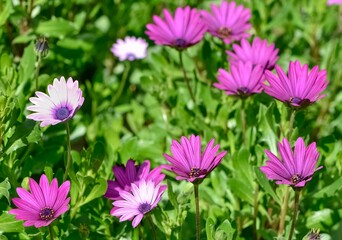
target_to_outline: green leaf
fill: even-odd
[[[12,2],[11,0],[7,0],[4,9],[0,9],[0,26],[4,25],[6,21],[10,15],[10,14],[12,11]]]
[[[41,22],[38,26],[36,30],[37,33],[45,36],[56,37],[63,37],[69,34],[72,34],[76,32],[76,27],[70,22],[64,19],[60,18],[55,18],[45,22]]]
[[[36,55],[34,51],[34,47],[32,42],[30,45],[25,48],[24,53],[19,66],[20,72],[20,76],[19,74],[21,84],[19,88],[18,87],[16,92],[19,93],[17,94],[21,93],[22,90],[21,90],[25,82],[33,76],[34,71],[35,67]]]
[[[251,185],[246,184],[246,182],[236,178],[234,178],[228,180],[228,184],[231,189],[235,194],[238,197],[252,205],[254,204],[254,191]]]
[[[335,196],[337,191],[339,191],[342,187],[342,177],[339,178],[331,184],[329,186],[325,187],[314,194],[313,195],[314,198],[318,198],[329,197]]]
[[[266,192],[268,194],[281,206],[281,202],[279,198],[274,191],[271,186],[268,179],[266,177],[264,173],[262,173],[259,167],[255,166],[254,169],[255,175],[256,173],[256,178],[261,186]]]
[[[215,236],[216,238],[214,239],[219,239],[232,240],[235,230],[232,226],[228,219],[227,219],[217,228]],[[221,231],[225,232],[223,233],[225,234],[220,234]]]
[[[7,199],[9,204],[10,204],[9,197],[9,190],[11,187],[10,183],[9,182],[7,177],[3,182],[0,183],[0,200],[4,195]]]
[[[92,187],[92,190],[80,206],[85,204],[95,199],[104,195],[107,189],[107,181],[105,179],[101,178],[100,177],[96,185]]]
[[[167,184],[168,196],[171,203],[176,210],[178,208],[178,204],[177,200],[176,195],[173,190],[172,183],[168,180],[167,179]]]
[[[206,228],[207,240],[214,240],[215,238],[214,239],[215,224],[214,220],[210,217],[209,217],[206,222]]]
[[[3,211],[2,215],[0,217],[0,233],[8,232],[6,233],[13,232],[20,232],[24,230],[23,223],[24,222],[16,220],[14,215],[10,214],[7,213],[9,212]]]

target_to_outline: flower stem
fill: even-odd
[[[39,74],[41,62],[41,53],[39,53],[38,56],[37,64],[35,74],[35,90],[37,91],[39,86],[38,81]]]
[[[199,185],[198,184],[194,184],[195,203],[196,207],[196,240],[199,240],[200,238],[200,217],[199,204],[198,189]]]
[[[224,64],[228,62],[227,59],[226,49],[226,45],[223,39],[222,40],[221,54],[221,58],[222,64],[221,66],[224,68],[226,64]]]
[[[49,224],[49,228],[48,226],[49,230],[50,240],[54,240],[53,232],[52,225],[53,224]]]
[[[241,115],[242,131],[242,139],[244,146],[246,143],[246,122],[245,105],[245,99],[241,99],[242,102],[241,107]]]
[[[258,208],[258,201],[259,189],[259,185],[256,185],[254,195],[255,193],[254,198],[253,219],[253,239],[258,239],[257,228],[257,224]]]
[[[293,235],[294,233],[294,229],[297,217],[298,210],[299,206],[299,201],[301,189],[297,189],[296,187],[295,192],[295,201],[294,210],[292,218],[292,222],[290,230],[290,234],[288,240],[292,240]]]
[[[122,75],[122,77],[118,88],[114,96],[111,101],[111,106],[115,107],[115,104],[118,100],[122,94],[124,87],[126,84],[128,78],[128,74],[129,72],[130,66],[129,64],[125,64],[124,71]]]
[[[293,127],[295,118],[296,112],[295,110],[291,110],[291,114],[289,124],[288,138],[289,142],[292,135],[293,131]]]
[[[149,214],[147,217],[149,223],[151,227],[153,238],[153,240],[154,240],[158,239],[156,237],[156,231],[155,226],[153,222],[152,216]]]
[[[182,55],[182,51],[178,51],[179,53],[179,59],[183,74],[185,82],[186,82],[187,86],[188,89],[191,97],[195,105],[196,105],[196,101],[193,93],[190,86],[189,79],[187,77],[186,71],[184,67]]]
[[[288,187],[286,187],[286,190],[283,202],[281,211],[279,227],[278,231],[278,235],[281,236],[283,233],[285,224],[285,220],[287,211],[289,196],[290,192]]]
[[[67,139],[67,162],[65,171],[63,179],[63,181],[66,181],[67,179],[68,174],[71,164],[71,150],[70,133],[69,123],[70,122],[66,121],[66,125]]]

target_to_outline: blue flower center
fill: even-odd
[[[186,47],[186,41],[184,39],[178,38],[180,39],[176,39],[175,43],[177,47],[182,48]]]
[[[62,120],[66,119],[69,116],[70,112],[68,108],[66,107],[62,107],[60,108],[56,111],[56,115],[57,119]]]
[[[138,208],[139,212],[143,214],[144,214],[150,211],[151,209],[151,205],[147,203],[142,203],[144,204],[140,204]]]
[[[135,54],[131,53],[127,53],[126,58],[130,61],[132,61],[136,59],[136,58]]]
[[[207,170],[205,169],[203,170],[199,168],[193,167],[192,167],[190,172],[189,175],[190,178],[198,177],[203,174],[206,174],[207,172]]]
[[[302,101],[302,99],[297,97],[292,97],[294,98],[290,98],[290,102],[296,104],[300,105],[300,104]]]
[[[237,90],[239,93],[239,94],[244,95],[248,95],[250,92],[248,88],[246,87],[242,87]]]
[[[54,210],[52,208],[46,207],[42,209],[41,208],[40,214],[39,212],[40,218],[41,220],[45,220],[48,221],[52,219],[53,219],[54,215]]]

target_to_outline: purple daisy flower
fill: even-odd
[[[149,180],[153,181],[156,185],[160,183],[164,180],[165,176],[164,174],[161,174],[161,169],[162,168],[158,167],[150,171],[150,161],[146,160],[140,165],[135,165],[135,161],[131,159],[127,161],[126,167],[122,166],[114,166],[113,169],[115,180],[108,180],[108,185],[107,190],[104,196],[105,197],[112,200],[117,200],[122,199],[119,193],[121,191],[127,191],[127,192],[131,191],[131,183],[135,183],[140,181],[142,179],[149,181]]]
[[[165,21],[158,16],[153,16],[154,23],[150,24],[147,24],[147,31],[145,32],[149,37],[152,40],[159,45],[164,45],[176,48],[176,49],[181,50],[189,47],[198,43],[203,38],[206,31],[206,26],[200,18],[199,12],[197,13],[196,9],[192,9],[188,6],[184,8],[178,7],[173,18],[170,12],[166,9],[163,10]]]
[[[295,144],[294,153],[292,150],[288,140],[284,137],[282,145],[279,141],[278,144],[278,149],[281,157],[279,158],[272,153],[268,150],[264,150],[269,159],[266,162],[266,166],[261,166],[260,168],[262,172],[266,175],[268,179],[272,180],[276,180],[276,184],[285,184],[290,185],[294,187],[303,187],[307,182],[311,180],[314,173],[323,167],[321,166],[315,169],[319,155],[316,146],[315,142],[311,143],[307,148],[302,138],[298,138]]]
[[[172,171],[178,175],[176,178],[178,180],[186,180],[190,182],[193,182],[197,180],[200,182],[212,171],[215,169],[225,155],[226,151],[217,154],[220,145],[214,146],[214,138],[209,142],[206,147],[203,154],[201,154],[201,140],[199,136],[191,135],[189,139],[183,136],[179,144],[176,140],[173,140],[171,146],[171,150],[173,157],[166,154],[163,156],[172,164],[163,166],[166,170]]]
[[[78,80],[74,81],[71,77],[66,81],[64,77],[61,77],[59,81],[56,77],[54,80],[53,85],[48,85],[48,91],[49,95],[38,91],[35,93],[37,97],[31,97],[30,100],[34,105],[27,107],[28,110],[35,112],[27,116],[27,118],[37,121],[41,121],[40,125],[41,127],[58,124],[58,123],[67,121],[73,117],[78,109],[83,105],[84,99],[82,96],[82,92],[78,85]]]
[[[242,97],[249,96],[256,93],[260,93],[262,91],[262,87],[261,82],[264,78],[263,73],[264,69],[259,65],[253,66],[251,62],[245,62],[240,61],[231,65],[231,73],[229,73],[223,69],[219,69],[219,73],[218,77],[219,83],[214,83],[214,86],[219,89],[225,91],[227,95],[238,95]]]
[[[251,28],[251,24],[249,22],[251,15],[250,9],[242,7],[244,5],[238,5],[233,1],[229,3],[226,1],[222,1],[221,5],[217,6],[211,3],[211,7],[212,13],[201,9],[200,13],[202,17],[208,28],[208,32],[212,35],[216,37],[221,38],[227,45],[234,41],[238,41],[244,38],[247,38],[251,35],[245,31],[249,30]]]
[[[257,64],[261,65],[265,69],[272,70],[275,64],[278,59],[278,53],[279,49],[277,49],[273,43],[268,46],[267,40],[262,40],[256,36],[253,41],[252,45],[245,39],[241,39],[241,46],[237,44],[234,44],[233,47],[234,52],[230,51],[226,51],[229,56],[229,60],[233,63],[240,61],[246,62],[251,61],[253,65],[257,65]]]
[[[150,180],[145,182],[145,179],[141,179],[138,183],[131,183],[131,192],[124,191],[120,191],[120,195],[122,200],[118,200],[113,202],[114,208],[110,211],[111,215],[118,217],[120,220],[120,222],[128,220],[132,221],[132,226],[135,228],[141,221],[145,214],[146,214],[156,207],[160,200],[167,186],[163,185],[161,186]]]
[[[319,71],[319,67],[315,66],[309,73],[307,64],[301,65],[299,61],[289,62],[289,70],[287,76],[277,64],[275,68],[278,75],[276,75],[266,69],[265,76],[268,82],[268,85],[264,84],[264,91],[269,95],[285,103],[294,108],[302,108],[307,106],[311,104],[324,97],[326,94],[320,95],[325,89],[327,87],[328,81],[326,81],[326,70]]]
[[[24,227],[33,226],[39,228],[45,226],[47,226],[58,217],[69,209],[68,204],[71,198],[66,198],[69,192],[70,188],[70,181],[65,181],[58,189],[58,183],[56,178],[53,179],[50,185],[46,175],[43,174],[40,178],[39,185],[37,183],[34,179],[30,178],[29,183],[30,192],[22,188],[17,188],[16,190],[20,198],[13,198],[12,200],[14,204],[19,208],[15,209],[11,209],[8,213],[15,215],[17,220],[24,220]]]
[[[116,43],[112,46],[111,50],[114,55],[119,58],[120,61],[124,61],[126,60],[133,61],[137,59],[142,59],[146,57],[148,44],[147,43],[144,39],[140,38],[126,36],[124,40],[120,39],[118,39]]]

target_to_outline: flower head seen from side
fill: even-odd
[[[295,109],[300,109],[312,104],[325,96],[322,92],[326,89],[328,82],[326,79],[326,70],[319,71],[319,67],[315,66],[310,72],[307,64],[301,65],[299,61],[289,62],[289,70],[287,76],[282,69],[277,64],[275,68],[277,75],[267,70],[265,72],[265,76],[268,82],[269,83],[263,85],[265,92],[269,95],[285,103],[291,107]]]
[[[262,40],[256,36],[251,44],[245,39],[241,39],[241,45],[235,44],[233,46],[233,51],[226,51],[229,56],[229,61],[233,63],[240,61],[246,62],[249,61],[254,65],[261,65],[265,69],[271,70],[274,68],[275,64],[278,59],[278,53],[279,49],[275,48],[274,42],[268,46],[267,40]]]
[[[264,78],[263,77],[263,68],[259,65],[253,66],[251,62],[244,63],[241,61],[236,64],[235,63],[231,65],[231,73],[229,73],[223,69],[219,69],[219,73],[218,77],[219,83],[214,83],[215,87],[221,90],[224,90],[227,95],[235,95],[239,96],[243,98],[262,91],[262,87],[261,82]]]
[[[17,188],[17,192],[20,198],[13,198],[12,200],[14,204],[19,208],[15,209],[11,209],[8,213],[15,215],[17,220],[24,220],[24,227],[33,226],[39,228],[44,226],[48,226],[53,221],[69,209],[68,204],[71,198],[66,198],[69,192],[70,188],[70,182],[66,181],[58,188],[58,183],[56,178],[54,178],[50,185],[46,175],[43,174],[40,178],[39,185],[34,179],[30,178],[29,183],[30,192],[22,188]]]
[[[238,5],[233,1],[229,3],[226,1],[222,1],[221,5],[217,6],[218,5],[211,4],[212,13],[201,9],[200,13],[202,17],[208,28],[208,32],[212,35],[216,37],[221,38],[227,45],[234,41],[238,41],[244,38],[248,38],[250,35],[246,31],[250,29],[251,25],[249,22],[251,15],[250,9],[242,7],[244,5]]]
[[[276,184],[284,184],[299,188],[300,187],[304,187],[307,182],[311,180],[314,173],[318,170],[322,168],[322,166],[315,169],[319,155],[315,141],[306,147],[303,138],[298,138],[295,144],[294,151],[292,151],[291,147],[288,140],[284,138],[282,143],[278,142],[278,150],[280,154],[280,158],[276,156],[268,150],[264,150],[266,154],[269,159],[266,162],[266,166],[260,167],[261,171],[266,175],[268,179],[272,180],[276,180]]]
[[[144,40],[145,39],[127,36],[122,40],[123,39],[118,39],[116,43],[112,45],[111,51],[115,56],[119,58],[120,61],[126,61],[124,60],[133,61],[138,59],[142,59],[146,57],[148,45],[146,41]]]
[[[150,180],[141,179],[139,182],[131,184],[131,191],[120,191],[121,200],[114,201],[113,204],[114,206],[111,211],[111,215],[118,217],[120,220],[120,222],[129,220],[132,221],[132,225],[134,228],[138,226],[144,216],[157,206],[161,199],[163,194],[167,187],[164,185],[160,185]]]
[[[146,160],[140,165],[135,165],[135,161],[131,159],[127,161],[126,167],[118,165],[113,167],[114,177],[115,175],[115,180],[108,180],[108,185],[107,190],[104,196],[105,197],[112,200],[117,200],[121,199],[119,192],[122,191],[131,191],[131,184],[138,182],[142,179],[148,181],[150,180],[157,184],[161,183],[164,180],[165,176],[164,174],[161,174],[161,168],[157,167],[150,171],[150,161]]]
[[[171,152],[173,156],[166,154],[163,155],[170,164],[171,165],[163,165],[164,168],[177,174],[176,179],[179,180],[186,180],[193,183],[200,182],[212,171],[217,167],[226,153],[226,151],[217,154],[219,149],[220,145],[214,146],[214,139],[211,140],[207,145],[202,155],[201,150],[201,140],[199,136],[191,135],[189,139],[185,137],[181,137],[180,143],[174,140],[172,141],[171,148]]]
[[[35,112],[27,116],[28,119],[30,119],[41,122],[40,125],[42,127],[50,125],[54,125],[59,123],[64,122],[72,118],[75,114],[78,109],[83,105],[84,99],[82,96],[82,92],[78,85],[78,80],[74,81],[71,77],[66,81],[64,77],[61,77],[59,81],[57,78],[55,78],[53,84],[48,85],[48,91],[49,95],[38,91],[36,93],[36,97],[31,97],[30,100],[34,105],[27,107],[28,110]]]
[[[171,13],[166,9],[163,10],[164,20],[158,16],[153,16],[154,23],[147,24],[147,31],[145,32],[149,37],[152,40],[158,45],[164,45],[172,47],[181,50],[185,49],[191,46],[196,44],[202,40],[206,31],[206,27],[196,9],[192,9],[188,6],[184,8],[178,7],[175,12],[174,17],[172,17]]]

